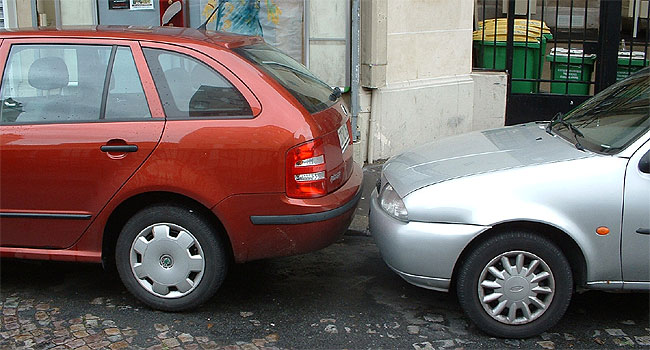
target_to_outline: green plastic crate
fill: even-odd
[[[540,59],[545,52],[547,40],[553,37],[549,34],[543,34],[541,43],[533,39],[528,42],[521,42],[517,41],[513,43],[513,65],[512,78],[521,79],[540,79],[543,67],[540,63]],[[474,45],[478,58],[478,67],[499,70],[506,70],[506,41],[491,41],[487,39],[484,41],[478,40],[474,40]],[[519,93],[535,93],[539,91],[539,86],[537,82],[519,81],[512,81],[512,92]]]
[[[590,89],[590,84],[577,82],[589,82],[593,71],[596,54],[584,55],[581,50],[572,50],[570,57],[567,52],[561,52],[556,55],[552,53],[546,56],[546,60],[550,62],[551,76],[551,80],[562,81],[569,81],[569,83],[561,82],[551,82],[551,93],[559,94],[580,95],[589,95]]]
[[[643,56],[639,57],[635,57],[634,54],[630,59],[629,52],[626,56],[621,56],[619,52],[616,81],[622,80],[626,78],[630,75],[650,64],[648,59],[643,60]]]

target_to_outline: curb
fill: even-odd
[[[369,164],[363,165],[363,174],[362,195],[352,221],[345,235],[348,236],[371,236],[368,226],[369,226],[369,221],[368,219],[371,194],[375,186],[376,182],[379,178],[381,174],[381,170],[383,166],[383,162],[379,163]]]

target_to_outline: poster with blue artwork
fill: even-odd
[[[202,8],[201,17],[203,21],[216,9],[215,15],[210,18],[206,29],[239,34],[261,36],[268,43],[286,52],[298,61],[302,62],[303,32],[303,14],[304,0],[202,0]]]

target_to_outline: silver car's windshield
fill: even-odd
[[[571,142],[578,141],[581,146],[588,150],[603,154],[614,154],[620,152],[650,129],[650,69],[645,70],[619,83],[613,85],[587,101],[562,118],[562,122],[553,125],[552,130]]]

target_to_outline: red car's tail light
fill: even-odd
[[[351,120],[351,118],[349,118],[346,124],[347,124],[347,126],[349,134],[349,145],[353,145],[354,137],[352,129]]]
[[[310,198],[319,197],[327,194],[326,167],[323,143],[322,139],[316,139],[291,148],[287,153],[286,164],[286,192],[289,197],[300,198]]]

